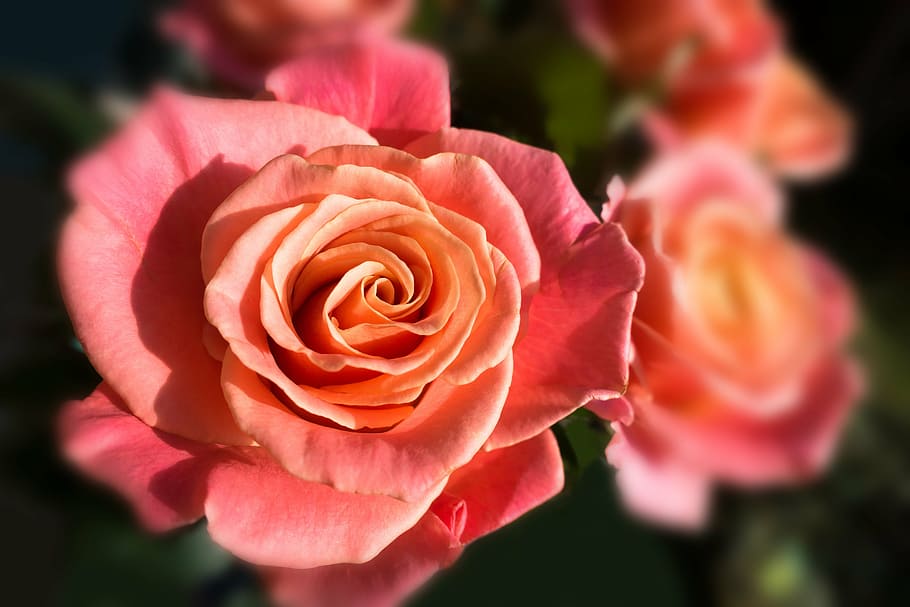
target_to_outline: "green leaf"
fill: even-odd
[[[570,168],[575,164],[580,149],[600,145],[606,139],[608,122],[608,88],[605,70],[593,55],[578,47],[555,47],[541,65],[537,85],[546,110],[545,129],[556,150]]]
[[[609,438],[604,422],[595,415],[586,409],[580,409],[558,423],[558,431],[562,440],[561,448],[568,461],[570,472],[573,472],[576,476],[588,468],[594,462],[603,460],[605,448]],[[565,449],[569,449],[571,453],[565,453]]]
[[[0,114],[9,129],[30,141],[36,141],[55,158],[65,157],[93,145],[107,133],[111,126],[107,118],[97,109],[92,99],[86,97],[64,83],[36,77],[26,77],[3,74],[0,78]]]

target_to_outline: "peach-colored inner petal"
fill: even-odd
[[[314,232],[301,225],[282,242],[272,259],[264,283],[279,282],[274,289],[263,288],[261,301],[267,331],[279,347],[308,357],[309,362],[325,371],[336,371],[342,366],[371,369],[394,375],[400,375],[424,365],[432,351],[432,342],[424,341],[418,351],[396,358],[388,358],[388,352],[377,355],[358,350],[345,341],[342,331],[348,329],[362,338],[369,327],[348,321],[342,324],[335,309],[350,309],[352,300],[358,298],[354,288],[377,278],[396,279],[404,290],[412,290],[413,279],[395,254],[363,243],[349,244],[350,232],[337,242],[332,239],[344,225],[359,228],[362,222],[381,217],[378,221],[368,222],[362,232],[380,234],[387,245],[402,245],[406,255],[410,247],[418,274],[428,275],[437,281],[424,280],[420,318],[411,323],[405,318],[388,321],[383,329],[386,335],[407,331],[419,335],[432,335],[446,328],[445,334],[451,336],[454,328],[447,325],[459,302],[471,306],[470,292],[463,292],[462,283],[476,273],[469,250],[430,216],[392,203],[377,201],[366,201],[347,208]],[[370,260],[371,266],[361,266],[353,275],[351,265],[361,258]],[[311,378],[296,376],[298,383],[318,386],[323,383]],[[326,248],[308,259],[308,252],[324,243]],[[281,315],[287,322],[268,322],[277,318],[276,307],[281,307]],[[421,253],[415,255],[411,243],[422,243]],[[473,298],[478,306],[484,294],[475,292]],[[303,251],[296,256],[288,251],[301,247]],[[362,255],[371,251],[370,257],[357,257],[357,250]],[[334,288],[318,290],[328,284],[334,284]],[[302,360],[297,369],[308,367]],[[462,268],[458,269],[453,261],[460,261]],[[306,336],[299,334],[302,326]]]
[[[356,428],[365,426],[374,427],[378,420],[364,417],[369,411],[362,414],[311,396],[282,373],[270,349],[268,339],[262,325],[262,320],[257,312],[258,284],[255,273],[274,250],[275,244],[295,222],[305,215],[305,211],[299,206],[280,210],[262,218],[241,236],[227,255],[223,264],[207,287],[205,298],[205,308],[208,319],[220,332],[232,351],[253,371],[280,390],[303,411],[310,415],[345,427]],[[274,242],[264,245],[270,240]]]
[[[521,287],[514,268],[502,254],[487,242],[485,229],[474,221],[424,199],[412,181],[396,173],[350,165],[329,167],[289,159],[264,170],[236,191],[214,215],[207,232],[216,252],[202,255],[212,275],[205,297],[208,319],[225,340],[233,356],[259,378],[289,410],[314,423],[353,430],[387,430],[405,421],[425,398],[428,384],[441,377],[454,384],[466,384],[508,357],[517,334],[521,311]],[[263,200],[255,207],[256,179],[264,174],[270,180],[263,192],[277,192],[278,202]],[[241,218],[258,216],[245,231],[237,233]],[[360,187],[335,187],[348,179],[360,180]],[[226,238],[236,238],[228,248]]]
[[[212,214],[205,229],[201,257],[204,281],[209,282],[238,237],[258,219],[277,210],[307,202],[317,203],[331,193],[358,199],[371,198],[396,201],[407,206],[427,210],[426,202],[411,181],[393,173],[372,168],[339,163],[338,166],[311,163],[298,156],[287,154],[274,159],[264,166],[254,179],[250,179],[235,190]]]
[[[325,399],[357,405],[386,404],[391,401],[381,395],[388,394],[390,388],[405,389],[408,393],[434,379],[453,362],[470,334],[487,294],[472,249],[429,215],[390,216],[370,224],[371,229],[421,241],[432,271],[433,283],[423,307],[423,317],[415,322],[390,321],[389,325],[424,336],[415,350],[403,359],[381,359],[383,364],[411,359],[432,350],[433,356],[415,368],[398,373],[389,372],[377,378],[356,384],[338,384],[322,387],[312,392]],[[373,358],[362,356],[348,361],[355,367],[374,366]],[[340,328],[331,323],[325,326],[327,332],[338,342],[344,340]],[[369,329],[363,325],[358,331],[362,334]]]

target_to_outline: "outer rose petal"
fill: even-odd
[[[394,0],[382,2],[338,2],[334,1],[278,2],[271,0],[249,0],[237,2],[224,2],[220,0],[183,0],[182,5],[164,15],[160,25],[167,35],[182,42],[205,61],[213,71],[233,84],[251,90],[261,89],[264,75],[277,61],[308,49],[353,39],[376,37],[400,29],[413,13],[414,0]]]
[[[401,536],[373,560],[359,565],[342,564],[303,571],[286,570],[270,570],[266,572],[273,597],[280,606],[361,607],[391,607],[437,571],[451,563],[460,553],[462,545],[499,528],[558,493],[563,485],[563,468],[557,444],[551,432],[546,432],[515,446],[487,453],[480,453],[468,464],[454,473],[443,494],[416,526]]]
[[[213,469],[209,477],[205,513],[211,538],[238,556],[257,564],[304,569],[338,563],[361,563],[372,559],[398,536],[415,525],[444,485],[444,480],[426,491],[423,499],[409,503],[391,497],[343,492],[323,484],[305,481],[292,476],[261,448],[241,448],[237,456]]]
[[[613,423],[614,435],[606,450],[607,460],[617,468],[617,482],[624,503],[628,509],[645,518],[670,526],[685,529],[696,529],[703,526],[708,517],[710,490],[710,482],[707,476],[677,460],[670,454],[649,447],[634,425],[628,429],[619,423]]]
[[[69,404],[61,420],[62,446],[67,457],[92,477],[112,486],[129,499],[145,524],[154,530],[164,530],[194,521],[205,513],[212,538],[236,555],[262,565],[306,568],[341,562],[362,562],[370,559],[420,519],[442,487],[431,488],[423,502],[409,504],[392,498],[338,492],[324,485],[307,482],[289,475],[260,448],[204,445],[150,428],[124,409],[108,385],[102,384],[90,398]]]
[[[809,268],[823,308],[823,316],[822,323],[825,328],[826,337],[832,344],[839,345],[845,342],[853,332],[856,322],[856,301],[848,281],[837,267],[832,264],[822,253],[809,246],[803,245],[802,250],[804,261]]]
[[[411,143],[405,150],[419,157],[427,157],[440,152],[453,152],[477,156],[487,161],[516,198],[522,209],[540,255],[542,283],[554,277],[568,248],[584,230],[596,224],[598,220],[576,189],[561,159],[554,153],[513,141],[504,137],[479,131],[448,128],[428,135]],[[498,248],[507,253],[507,249],[493,241]]]
[[[461,540],[466,543],[500,528],[557,494],[562,489],[564,482],[563,465],[556,439],[551,431],[546,430],[536,436],[512,446],[478,454],[470,463],[454,472],[437,504],[442,500],[456,498],[464,503],[466,514]]]
[[[433,513],[427,513],[414,527],[403,534],[371,561],[361,564],[338,564],[306,570],[283,569],[267,570],[264,573],[273,599],[279,607],[392,607],[399,605],[401,599],[422,584],[436,572],[452,563],[462,551],[462,545],[447,526]]]
[[[383,145],[401,147],[419,136],[448,126],[450,122],[450,98],[448,69],[443,57],[423,47],[399,41],[350,45],[317,49],[275,69],[266,77],[266,89],[279,100],[307,106],[344,117],[353,123],[369,131]]]
[[[782,57],[775,64],[765,85],[766,94],[757,133],[759,151],[767,156],[770,166],[781,173],[795,177],[809,177],[836,171],[847,162],[852,146],[852,126],[848,115],[820,86],[807,71],[790,58]]]
[[[379,433],[354,433],[312,423],[290,412],[264,385],[258,376],[238,362],[230,350],[224,360],[223,386],[232,410],[243,428],[269,451],[292,474],[315,482],[324,483],[345,491],[387,495],[418,503],[454,470],[470,461],[490,434],[500,414],[512,376],[512,356],[483,373],[471,384],[456,387],[440,379],[429,384],[419,406],[412,415],[391,430]]]
[[[610,421],[618,421],[625,425],[630,425],[634,420],[634,409],[629,400],[625,397],[620,397],[607,400],[595,400],[587,405],[587,409],[593,412],[603,419]],[[635,358],[633,353],[632,358]]]
[[[496,448],[514,443],[534,435],[594,398],[614,398],[624,393],[628,380],[628,364],[630,353],[629,332],[638,289],[642,286],[644,268],[640,256],[631,246],[621,228],[614,224],[602,224],[569,248],[552,280],[544,284],[531,303],[528,332],[516,346],[515,376],[501,419],[486,448]]]
[[[209,100],[162,91],[123,133],[75,167],[70,184],[79,205],[65,227],[59,257],[62,290],[77,334],[96,369],[137,416],[150,425],[195,440],[233,444],[250,442],[234,423],[221,396],[218,364],[207,353],[203,340],[203,284],[198,262],[203,228],[211,212],[235,188],[270,159],[289,151],[304,153],[335,143],[372,143],[370,136],[338,117],[285,103]]]
[[[861,391],[860,373],[850,360],[834,359],[823,362],[808,380],[804,388],[803,400],[794,406],[791,413],[782,417],[765,421],[733,413],[707,420],[689,419],[657,405],[644,406],[640,403],[636,407],[637,420],[645,420],[654,439],[673,446],[674,456],[714,477],[744,486],[803,481],[817,473],[828,461],[846,416]]]
[[[211,465],[218,457],[220,447],[198,443],[154,430],[126,411],[121,401],[107,384],[102,383],[86,400],[69,403],[62,412],[59,422],[62,450],[66,457],[94,479],[117,488],[131,503],[142,522],[151,530],[164,531],[193,522],[202,516],[205,496],[205,480]],[[182,473],[179,477],[165,473],[179,465]]]
[[[628,189],[627,199],[651,199],[661,201],[658,209],[661,214],[670,214],[704,200],[721,196],[738,204],[748,205],[771,222],[779,222],[785,210],[780,191],[766,173],[756,169],[755,165],[745,156],[726,144],[717,141],[707,140],[691,145],[683,151],[658,158]]]

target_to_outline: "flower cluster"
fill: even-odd
[[[657,142],[653,162],[628,184],[613,180],[600,219],[580,195],[558,155],[490,133],[451,127],[448,69],[443,57],[423,46],[383,37],[406,22],[412,2],[190,2],[164,19],[165,30],[185,40],[221,76],[251,90],[250,100],[201,98],[162,87],[113,139],[75,164],[69,179],[76,206],[64,229],[59,252],[60,282],[77,337],[104,381],[91,396],[66,406],[61,417],[61,448],[75,465],[128,498],[146,527],[161,532],[205,517],[212,539],[259,570],[280,605],[393,605],[459,555],[464,545],[507,524],[562,490],[564,468],[551,426],[585,405],[613,423],[607,455],[629,507],[655,520],[690,526],[705,522],[710,484],[719,480],[745,485],[804,479],[825,465],[858,387],[857,373],[843,351],[852,319],[850,288],[829,262],[785,232],[782,195],[766,168],[799,174],[831,169],[846,157],[846,117],[781,53],[776,23],[757,2],[614,1],[570,3],[585,35],[631,86],[656,77],[665,82],[666,102],[642,118]],[[693,37],[697,46],[672,70],[671,59]],[[758,152],[770,162],[762,168],[747,155]]]

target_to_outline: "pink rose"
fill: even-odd
[[[706,85],[680,80],[672,87],[662,117],[678,135],[671,135],[671,139],[717,138],[751,152],[764,161],[776,173],[795,178],[810,178],[837,171],[848,161],[852,146],[852,125],[849,115],[823,90],[810,73],[789,57],[778,52],[769,57],[767,63],[748,78],[719,80]]]
[[[703,80],[734,68],[741,72],[763,61],[769,50],[775,48],[779,41],[778,26],[759,0],[566,0],[578,32],[618,73],[628,83],[639,84],[673,74],[688,79]]]
[[[851,330],[853,314],[851,293],[840,274],[821,256],[783,231],[780,193],[770,180],[734,150],[715,145],[703,145],[667,155],[645,171],[625,193],[620,183],[611,184],[609,215],[626,229],[631,242],[643,256],[648,271],[634,314],[632,336],[634,351],[631,382],[624,398],[593,409],[618,422],[606,456],[619,469],[618,482],[628,507],[645,516],[675,525],[698,526],[705,520],[710,486],[715,480],[749,486],[808,479],[828,462],[844,417],[859,394],[857,374],[842,347]]]
[[[507,523],[561,490],[563,478],[559,452],[548,426],[591,399],[621,394],[628,380],[629,325],[642,274],[641,260],[617,224],[598,224],[556,155],[487,133],[437,126],[448,121],[446,67],[437,57],[411,46],[390,44],[337,50],[329,79],[321,62],[301,61],[269,79],[278,98],[308,99],[310,108],[281,101],[211,100],[162,91],[125,130],[75,168],[71,182],[78,205],[65,227],[60,252],[61,283],[77,335],[104,381],[92,396],[67,406],[62,419],[63,451],[82,470],[126,495],[147,527],[162,531],[205,517],[213,540],[263,569],[279,603],[313,605],[389,605],[457,556],[464,544]],[[402,149],[378,146],[371,136],[360,125],[407,145]],[[396,70],[384,60],[400,57]]]
[[[793,177],[808,178],[835,171],[846,163],[852,146],[852,127],[848,114],[784,51],[779,24],[759,0],[568,0],[580,34],[606,59],[626,83],[637,86],[653,81],[663,85],[664,97],[646,123],[660,144],[703,138],[718,138],[764,159],[775,172]]]
[[[406,24],[414,10],[414,0],[184,0],[183,5],[164,16],[163,25],[166,33],[183,42],[205,61],[220,77],[249,90],[260,89],[264,75],[272,68],[318,45],[337,43],[367,36],[393,33]]]

